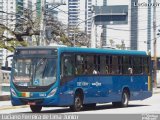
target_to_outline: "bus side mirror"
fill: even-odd
[[[5,66],[3,66],[2,65],[1,70],[6,71],[11,71],[11,67],[8,67],[8,61],[6,59]]]
[[[8,67],[4,66],[6,67],[2,66],[1,69],[1,70],[6,71],[11,71],[11,67]]]
[[[11,67],[8,67],[8,60],[6,60],[10,57],[13,57],[13,55],[10,55],[6,57],[5,66],[2,66],[1,69],[3,71],[11,71]]]

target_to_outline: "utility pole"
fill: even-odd
[[[153,30],[154,40],[154,44],[153,42],[154,46],[154,72],[153,70],[154,74],[153,72],[154,80],[154,86],[156,89],[157,85],[157,44],[156,31],[156,6],[154,6],[153,11]],[[156,0],[154,0],[154,3],[156,3]]]
[[[40,28],[40,44],[39,42],[40,46],[45,46],[46,45],[45,36],[45,9],[46,5],[45,7],[46,3],[46,0],[41,0],[41,15]]]
[[[107,25],[102,25],[103,32],[102,32],[101,45],[101,49],[102,47],[107,45]],[[103,6],[107,6],[107,0],[103,0]]]

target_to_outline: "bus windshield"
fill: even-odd
[[[56,79],[56,59],[54,58],[28,58],[22,59],[24,58],[17,58],[19,59],[14,59],[13,64],[13,81],[16,85],[21,86],[48,86],[54,83],[55,83]]]

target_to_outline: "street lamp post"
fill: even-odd
[[[154,78],[154,86],[156,89],[157,85],[157,44],[156,31],[156,6],[154,6],[153,11],[153,28],[154,42],[154,76],[153,74]],[[156,0],[154,0],[154,3],[156,3]]]

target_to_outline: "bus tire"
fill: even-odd
[[[129,102],[129,94],[127,90],[124,90],[122,94],[122,96],[120,104],[121,107],[127,107]]]
[[[96,105],[96,103],[91,103],[93,104],[84,104],[83,107],[85,109],[95,109]]]
[[[115,107],[127,107],[129,102],[129,94],[127,90],[124,90],[122,94],[121,101],[119,102],[112,102],[112,105]]]
[[[31,109],[33,113],[37,113],[41,112],[42,108],[42,106],[34,105],[30,105],[30,109]]]
[[[74,100],[74,104],[71,106],[70,107],[71,110],[75,112],[77,112],[81,110],[83,106],[83,102],[82,95],[79,94],[75,94]]]

